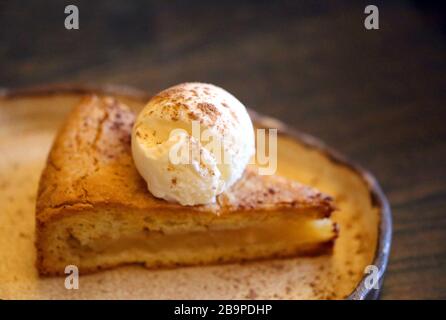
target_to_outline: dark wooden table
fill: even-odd
[[[207,1],[170,4],[141,1],[69,1],[80,8],[80,30],[67,31],[64,27],[64,1],[30,1],[28,5],[12,1],[0,3],[0,86],[22,86],[63,81],[128,84],[154,92],[178,82],[195,80],[215,83],[231,91],[249,107],[279,118],[296,127],[319,137],[372,171],[380,181],[391,202],[394,215],[394,238],[390,264],[382,297],[387,299],[414,298],[446,298],[446,160],[446,38],[444,13],[438,6],[407,1],[385,2],[375,1],[380,10],[380,31],[366,31],[363,25],[365,1],[321,1],[255,2],[224,1],[213,3]]]

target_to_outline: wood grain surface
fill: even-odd
[[[302,2],[224,1],[219,2],[201,1],[166,3],[159,1],[69,1],[80,9],[80,30],[67,31],[64,27],[64,1],[0,2],[0,87],[16,87],[66,81],[99,84],[111,83],[132,85],[154,93],[170,85],[185,81],[201,81],[214,83],[228,89],[248,106],[260,112],[276,117],[297,128],[317,136],[373,172],[381,183],[390,200],[394,215],[394,233],[391,259],[382,295],[384,299],[446,299],[446,80],[446,29],[443,9],[434,4],[409,1],[374,1],[380,10],[380,30],[368,31],[363,27],[365,1]]]

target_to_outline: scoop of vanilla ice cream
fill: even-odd
[[[215,202],[216,196],[226,190],[240,178],[255,150],[255,143],[253,125],[244,105],[232,95],[223,89],[210,84],[198,83],[183,83],[165,90],[152,98],[138,116],[132,131],[132,151],[136,168],[145,180],[149,190],[154,196],[185,205],[195,205]]]

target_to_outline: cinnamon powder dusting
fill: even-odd
[[[198,102],[197,107],[202,113],[210,118],[212,122],[216,121],[221,114],[218,110],[213,104],[209,103],[199,103]]]

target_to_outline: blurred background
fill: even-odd
[[[214,83],[230,91],[249,107],[265,114],[276,117],[301,130],[317,136],[373,172],[381,183],[390,200],[394,214],[394,238],[391,259],[382,298],[446,298],[446,51],[446,8],[437,1],[122,1],[46,1],[0,1],[0,87],[18,87],[65,82],[131,85],[152,93],[183,81],[198,81]],[[365,30],[364,25],[364,8],[369,4],[377,5],[380,15],[379,30]],[[80,30],[66,30],[64,8],[70,4],[78,5],[80,13]]]

